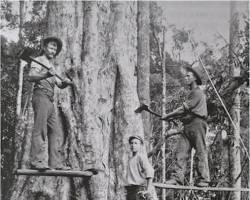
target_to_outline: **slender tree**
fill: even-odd
[[[162,62],[161,60],[162,70],[162,115],[165,115],[166,113],[166,104],[167,92],[166,88],[167,84],[166,64],[166,44],[165,39],[166,29],[164,26],[162,31],[163,37],[163,47],[161,53]],[[165,154],[166,149],[166,145],[165,142],[162,146],[162,182],[165,182],[166,180],[166,152]],[[166,124],[167,122],[163,120],[162,123],[162,137],[165,133],[167,124]],[[166,195],[166,191],[164,188],[162,194],[162,199],[164,199]]]
[[[26,65],[24,61],[20,61],[19,74],[18,92],[17,97],[17,106],[16,113],[17,117],[19,117],[21,112],[21,103],[22,97],[23,79],[23,72],[25,65]],[[19,27],[19,42],[22,47],[23,45],[23,27],[25,16],[25,3],[24,1],[20,1],[19,4],[19,20],[20,18]]]
[[[235,126],[231,126],[232,128],[233,144],[234,145],[230,146],[229,152],[230,156],[229,157],[230,161],[229,165],[230,169],[231,181],[233,187],[241,187],[241,180],[240,176],[241,170],[240,144],[240,97],[239,92],[240,94],[240,88],[235,91],[233,107],[231,109],[231,115]],[[236,60],[235,55],[231,52],[236,52],[239,47],[239,14],[237,10],[237,2],[231,2],[230,17],[230,37],[229,56],[231,67],[231,75],[234,77],[240,76],[240,68],[239,63],[236,62]],[[241,193],[239,192],[233,192],[232,196],[231,197],[232,200],[240,200],[241,198]]]

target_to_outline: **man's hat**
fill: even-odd
[[[134,135],[132,136],[129,137],[129,142],[130,144],[132,139],[136,139],[140,140],[143,145],[143,141],[142,137],[137,135]]]
[[[47,38],[43,39],[42,44],[43,49],[49,42],[56,42],[57,44],[57,51],[55,55],[56,56],[59,54],[62,48],[62,42],[59,38],[55,37],[45,37]]]
[[[201,76],[199,72],[193,68],[188,66],[187,66],[184,68],[188,71],[193,73],[196,79],[196,81],[198,85],[202,85],[202,81]]]

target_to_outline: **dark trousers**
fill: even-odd
[[[33,96],[32,102],[34,113],[34,126],[32,135],[31,154],[31,164],[35,166],[44,166],[57,167],[60,165],[62,156],[60,150],[61,145],[60,138],[58,138],[62,136],[61,129],[59,128],[53,103],[50,100],[43,91],[39,90],[35,90]]]
[[[140,200],[140,195],[138,195],[138,192],[143,191],[145,190],[145,186],[136,185],[132,185],[130,186],[126,186],[126,191],[127,193],[126,200]]]
[[[194,118],[190,123],[186,124],[184,124],[184,132],[181,136],[178,143],[177,148],[177,162],[175,166],[174,173],[173,173],[171,178],[172,178],[183,184],[188,160],[191,156],[191,150],[193,147],[196,151],[196,162],[197,176],[198,174],[197,181],[200,182],[209,182],[210,180],[210,176],[209,172],[208,161],[207,150],[205,140],[207,125],[205,121],[199,118]]]

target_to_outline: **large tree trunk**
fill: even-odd
[[[116,88],[114,124],[113,147],[114,148],[112,161],[114,165],[115,175],[114,173],[115,182],[113,186],[117,192],[116,197],[110,198],[108,199],[125,199],[124,190],[126,167],[129,151],[128,139],[130,135],[138,134],[144,137],[142,120],[140,114],[135,114],[134,109],[139,106],[139,102],[138,95],[136,90],[137,86],[137,79],[135,75],[135,70],[137,63],[137,53],[136,48],[137,34],[136,30],[137,30],[136,18],[137,14],[137,2],[113,2],[112,7],[114,14],[115,21],[114,25],[114,42],[112,50],[114,62],[118,67],[118,71],[116,83]]]
[[[234,103],[232,108],[231,109],[231,113],[235,126],[236,127],[232,126],[232,132],[234,140],[233,146],[230,146],[229,152],[230,154],[230,171],[232,187],[235,187],[240,188],[241,186],[241,178],[237,176],[239,176],[241,172],[241,168],[240,145],[240,94],[239,96],[240,89],[237,89],[234,98]],[[236,52],[239,47],[239,16],[237,12],[237,2],[231,2],[230,23],[230,46],[229,55],[231,66],[231,73],[233,77],[238,76],[240,76],[240,68],[239,64],[240,63],[236,64],[234,56],[232,52]],[[231,198],[233,200],[240,200],[241,198],[241,193],[239,192],[233,192]]]
[[[66,95],[61,91],[59,97],[59,101],[62,113],[67,123],[66,130],[68,127],[68,132],[69,140],[66,146],[71,150],[68,156],[69,162],[73,164],[73,169],[97,168],[103,171],[86,182],[82,188],[82,182],[76,179],[74,187],[76,194],[80,194],[80,198],[107,199],[108,192],[109,154],[109,144],[112,127],[112,111],[114,103],[115,77],[116,73],[115,66],[111,65],[110,52],[111,40],[109,19],[110,17],[110,7],[109,2],[76,2],[74,3],[57,3],[51,6],[51,19],[56,21],[50,23],[53,34],[53,28],[61,30],[59,37],[63,38],[67,51],[60,55],[61,65],[65,65],[67,71],[71,72],[73,78],[76,86],[73,90],[74,94]],[[70,102],[69,96],[75,97],[74,102]],[[73,6],[70,12],[69,10],[70,4]],[[60,14],[63,13],[64,20]],[[65,26],[61,25],[64,23],[68,24]],[[53,26],[58,23],[58,27]]]
[[[53,177],[17,176],[11,192],[11,200],[23,200],[27,199],[34,200],[46,199],[61,200],[93,199],[98,200],[125,199],[124,181],[127,165],[127,160],[129,152],[128,137],[134,134],[144,136],[142,119],[140,114],[135,114],[134,109],[140,105],[137,92],[137,78],[134,73],[137,62],[137,24],[136,20],[137,14],[137,2],[85,2],[77,1],[65,2],[53,1],[48,3],[48,31],[47,35],[55,35],[63,40],[63,48],[56,60],[55,65],[58,72],[63,76],[65,71],[73,79],[75,86],[62,90],[56,89],[55,104],[63,135],[59,139],[63,144],[64,162],[69,164],[73,170],[83,170],[87,168],[96,168],[101,170],[97,175],[93,176],[88,180],[81,178]],[[19,152],[22,152],[20,158],[23,168],[29,168],[30,144],[33,121],[33,111],[29,104],[26,117],[26,126],[20,123],[18,131],[20,138]]]
[[[150,21],[149,16],[149,2],[143,1],[138,1],[138,14],[137,18],[138,30],[137,38],[138,44],[137,50],[138,48],[137,57],[138,55],[137,66],[137,89],[140,102],[142,104],[150,105],[150,54],[149,31],[149,25]],[[146,142],[147,140],[148,142],[152,135],[151,127],[150,114],[147,112],[142,112],[142,115],[144,131]],[[146,149],[150,150],[150,146],[148,144]]]

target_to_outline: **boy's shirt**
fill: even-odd
[[[128,163],[127,178],[127,185],[146,185],[146,178],[153,178],[154,176],[154,171],[147,157],[140,154],[136,154],[136,155],[130,158]]]

